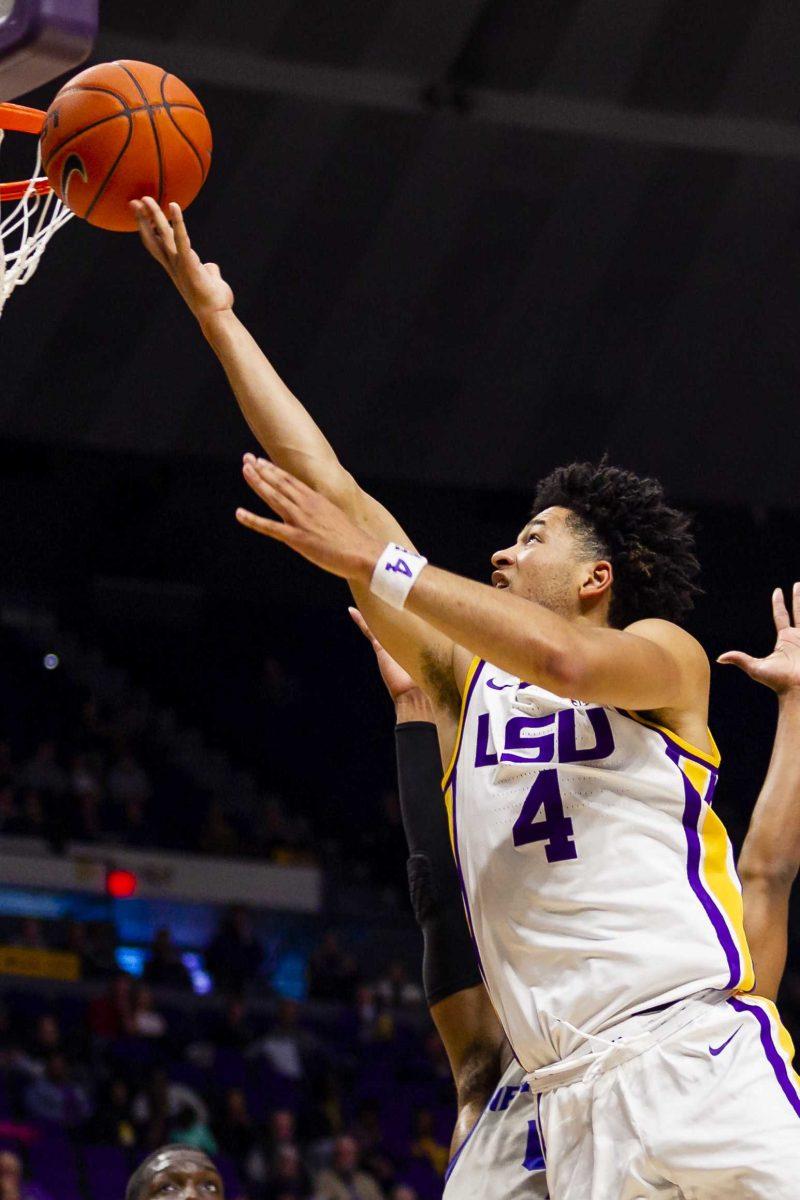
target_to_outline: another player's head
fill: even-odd
[[[657,617],[679,623],[693,605],[699,568],[688,516],[667,505],[660,483],[603,463],[576,463],[557,469],[539,483],[530,520],[513,545],[493,555],[493,584],[570,617],[588,616],[621,629],[640,619]]]
[[[224,1200],[224,1187],[220,1174],[211,1159],[202,1151],[179,1144],[170,1144],[160,1148],[147,1157],[139,1166],[130,1179],[124,1200]]]

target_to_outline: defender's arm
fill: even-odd
[[[786,965],[790,892],[800,869],[800,630],[800,584],[795,584],[793,592],[794,627],[791,626],[781,590],[773,592],[773,612],[778,638],[774,652],[763,660],[736,652],[724,655],[718,661],[739,666],[752,678],[773,689],[778,695],[779,719],[768,773],[754,810],[738,864],[743,887],[745,926],[756,970],[756,993],[775,1000]]]
[[[372,645],[384,683],[395,704],[398,784],[403,823],[409,850],[408,869],[412,906],[423,936],[423,982],[431,1015],[447,1052],[456,1089],[458,1114],[452,1141],[453,1154],[464,1141],[487,1104],[510,1056],[506,1039],[483,984],[462,901],[439,780],[440,768],[432,708],[411,678],[375,639],[360,613],[351,608],[353,619]]]

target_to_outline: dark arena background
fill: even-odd
[[[423,1003],[420,936],[410,910],[395,774],[392,710],[368,647],[348,619],[346,585],[235,525],[234,510],[248,501],[239,456],[256,447],[214,358],[179,298],[133,236],[110,234],[73,220],[52,243],[35,278],[9,302],[0,327],[0,1190],[1,1200],[122,1200],[128,1175],[146,1150],[181,1139],[213,1152],[232,1200],[439,1200],[456,1103],[446,1056]],[[688,625],[713,658],[728,648],[767,654],[773,642],[769,594],[800,577],[800,123],[800,13],[781,0],[240,0],[233,3],[104,0],[92,64],[122,57],[163,64],[202,97],[216,139],[212,174],[186,221],[202,258],[220,262],[242,317],[358,479],[389,505],[434,563],[488,582],[491,552],[513,540],[528,516],[537,479],[563,461],[601,458],[662,479],[671,501],[694,514],[705,590]],[[731,668],[713,667],[711,726],[724,757],[717,807],[739,849],[770,757],[776,699]],[[800,913],[793,911],[781,1011],[795,1038],[800,1031]],[[1,159],[3,180],[31,170],[31,146],[8,136]],[[359,1191],[326,1190],[338,1163],[352,1153],[360,1162]],[[21,98],[45,109],[63,79]]]

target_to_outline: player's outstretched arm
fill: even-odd
[[[395,706],[398,783],[403,823],[409,850],[408,875],[414,913],[423,935],[423,981],[430,1012],[448,1055],[457,1095],[457,1118],[452,1141],[452,1154],[461,1146],[486,1106],[511,1054],[506,1039],[482,982],[460,892],[439,779],[439,757],[432,709],[424,694],[372,634],[359,611],[350,608],[352,618],[372,646],[382,678]]]
[[[756,971],[756,993],[775,1000],[785,967],[787,953],[789,897],[800,867],[800,582],[793,589],[793,625],[780,588],[773,593],[772,602],[777,639],[774,651],[762,660],[736,651],[723,655],[718,661],[738,666],[752,678],[777,692],[779,711],[778,724],[768,773],[756,804],[738,864],[743,886],[745,925]]]
[[[243,414],[255,437],[274,462],[333,500],[360,525],[389,540],[401,540],[407,545],[407,535],[386,509],[358,487],[305,407],[285,384],[250,333],[234,314],[234,294],[215,263],[204,263],[193,249],[180,207],[171,203],[169,222],[152,197],[132,202],[144,246],[171,278],[223,366]]]
[[[194,250],[179,206],[171,204],[169,222],[152,197],[133,202],[143,245],[173,281],[219,359],[249,427],[272,461],[336,504],[360,528],[384,544],[391,541],[413,548],[408,536],[389,511],[361,488],[342,464],[311,415],[281,379],[256,342],[233,312],[234,296],[215,263],[203,263]],[[452,667],[455,649],[451,641],[409,614],[397,614],[355,583],[354,595],[385,643],[435,699],[441,729],[454,725],[459,698]]]

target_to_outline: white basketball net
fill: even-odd
[[[6,302],[15,289],[29,282],[37,269],[43,254],[50,240],[74,215],[51,190],[41,196],[35,189],[36,180],[41,176],[41,153],[37,140],[37,154],[35,170],[25,193],[20,200],[0,202],[0,316]],[[0,129],[0,146],[5,133]]]

